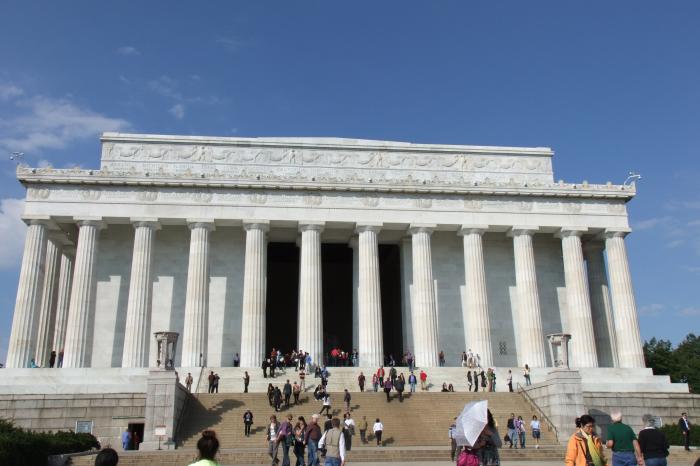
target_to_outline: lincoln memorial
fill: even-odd
[[[18,168],[18,179],[27,189],[24,219],[28,226],[6,367],[48,366],[50,352],[63,353],[63,368],[143,368],[156,366],[157,354],[154,331],[179,332],[175,366],[231,366],[237,352],[243,367],[258,367],[270,348],[306,350],[317,363],[331,347],[358,350],[360,367],[378,367],[389,354],[414,353],[418,367],[437,367],[439,351],[444,351],[448,365],[458,365],[460,352],[470,349],[479,354],[483,367],[552,366],[546,335],[569,333],[571,368],[644,368],[644,360],[625,242],[629,229],[626,205],[635,195],[634,185],[574,183],[554,180],[551,149],[420,144],[336,138],[224,138],[104,133],[100,169]]]

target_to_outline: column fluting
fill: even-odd
[[[464,225],[459,232],[463,237],[465,276],[465,302],[463,308],[463,323],[465,334],[465,346],[480,355],[482,367],[491,367],[493,363],[493,355],[491,341],[491,333],[483,251],[483,234],[489,227],[481,226],[476,227]]]
[[[66,331],[63,367],[72,368],[89,367],[92,349],[88,340],[91,332],[90,325],[95,289],[95,268],[99,233],[103,226],[103,222],[96,220],[78,220],[79,234],[75,260],[72,286]]]
[[[606,231],[606,246],[611,293],[618,353],[619,367],[626,368],[641,368],[645,365],[635,300],[624,239],[626,232],[622,231]]]
[[[381,229],[381,225],[358,224],[356,230],[358,237],[359,262],[358,267],[358,298],[359,364],[363,367],[375,368],[384,365],[382,315],[378,246],[378,233]]]
[[[210,232],[214,230],[214,221],[193,221],[188,223],[191,232],[187,281],[181,365],[183,367],[198,367],[206,365],[208,318],[207,314],[208,308],[209,272],[209,240]]]
[[[269,229],[269,221],[250,220],[243,223],[246,234],[242,319],[240,363],[241,367],[258,368],[265,356],[266,318],[267,268],[267,245],[266,234]]]
[[[56,311],[56,301],[62,248],[63,246],[60,238],[49,236],[46,248],[45,269],[41,302],[39,309],[38,327],[37,336],[37,347],[35,355],[36,363],[42,367],[48,367],[50,360],[50,354],[53,347],[53,340],[55,327]]]
[[[437,319],[437,308],[432,266],[431,241],[431,235],[435,225],[412,225],[409,229],[412,239],[412,251],[413,287],[411,308],[412,322],[412,327],[416,365],[423,367],[438,367],[439,339]]]
[[[527,363],[530,367],[546,367],[546,361],[542,323],[532,235],[536,232],[538,228],[513,228],[509,234],[513,237],[516,282],[518,301],[518,329],[516,329],[520,336],[518,352],[518,364],[522,366]]]
[[[569,328],[571,336],[571,366],[575,368],[584,367],[598,367],[598,362],[590,299],[582,250],[581,235],[584,230],[562,229],[557,235],[561,240],[564,266]]]
[[[48,231],[47,223],[42,220],[30,220],[26,233],[24,250],[15,306],[6,362],[6,368],[17,368],[28,367],[35,354],[36,344],[36,328],[43,284]]]
[[[313,364],[323,364],[323,323],[322,290],[321,241],[321,234],[324,223],[300,223],[299,228],[301,235],[301,248],[299,290],[298,343],[299,349],[309,353],[312,359]]]
[[[54,339],[53,347],[59,355],[64,349],[68,315],[69,309],[73,275],[73,269],[75,250],[74,246],[64,246],[61,256],[61,260],[59,276],[58,292],[56,300],[56,317]]]
[[[156,220],[133,220],[133,225],[135,230],[128,300],[122,363],[122,367],[148,367],[151,307],[152,309],[152,294],[153,244],[156,230],[161,227]]]
[[[617,356],[616,339],[610,294],[604,258],[604,243],[600,241],[587,241],[583,247],[587,270],[591,300],[591,309],[594,328],[599,365],[605,367],[619,367]]]

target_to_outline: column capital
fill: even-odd
[[[348,246],[353,249],[354,249],[358,248],[359,244],[359,240],[357,236],[352,236],[354,237],[351,237],[348,243]]]
[[[298,223],[298,229],[300,232],[309,231],[315,231],[322,232],[325,226],[325,222],[313,221],[303,221]]]
[[[204,228],[210,231],[215,231],[215,224],[213,219],[187,219],[187,225],[190,230],[197,228]]]
[[[410,224],[408,229],[408,233],[412,235],[418,233],[426,233],[431,234],[437,228],[437,224],[420,223]]]
[[[130,217],[130,221],[134,228],[143,227],[147,227],[151,228],[155,230],[161,230],[161,225],[157,218],[139,217],[131,218]]]
[[[52,230],[59,230],[57,224],[53,221],[51,217],[46,215],[22,215],[21,218],[27,225],[43,225]]]
[[[605,242],[603,241],[590,240],[584,242],[582,246],[584,253],[592,253],[604,250],[605,248]]]
[[[601,233],[602,238],[606,239],[611,238],[618,238],[616,237],[624,238],[631,232],[631,228],[606,228],[603,233]]]
[[[474,234],[482,235],[489,230],[489,225],[478,225],[464,224],[460,226],[460,227],[457,233],[458,235],[463,236]]]
[[[106,223],[104,222],[102,217],[74,217],[74,220],[79,227],[86,226],[93,226],[100,230],[106,228]]]
[[[580,237],[589,230],[587,227],[563,227],[557,232],[553,235],[558,238],[562,238],[575,236],[576,237]]]
[[[262,230],[265,232],[269,231],[270,224],[270,220],[254,219],[247,219],[242,221],[243,229],[247,231],[252,230]]]
[[[366,231],[374,231],[375,233],[379,233],[383,227],[383,223],[361,222],[357,223],[356,222],[355,233],[360,233]]]
[[[507,231],[507,236],[511,237],[525,235],[531,236],[540,231],[540,226],[517,225],[512,227]]]

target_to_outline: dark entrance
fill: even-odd
[[[274,347],[280,350],[284,353],[289,352],[297,346],[298,291],[299,277],[299,248],[293,243],[268,243],[267,272],[266,319],[266,355]]]
[[[338,347],[345,351],[352,351],[353,333],[353,295],[352,291],[353,281],[353,250],[345,244],[322,244],[322,290],[323,312],[324,352],[326,356],[332,347]]]
[[[378,245],[379,259],[382,313],[382,322],[384,349],[385,358],[392,354],[398,364],[404,352],[403,343],[401,298],[402,300],[401,287],[400,250],[398,245]]]

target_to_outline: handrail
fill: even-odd
[[[178,440],[180,436],[181,432],[181,428],[186,411],[189,406],[190,401],[195,395],[198,391],[202,376],[205,368],[200,366],[200,372],[198,377],[196,386],[194,392],[190,392],[184,402],[178,421],[175,431],[176,433],[173,437],[173,441],[175,445],[176,449],[178,445]]]
[[[539,406],[519,382],[517,382],[517,388],[519,393],[523,394],[526,400],[538,413],[541,419],[545,421],[548,426],[549,430],[554,432],[557,442],[559,441],[558,431],[556,427],[553,423]]]

